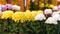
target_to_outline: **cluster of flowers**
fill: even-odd
[[[34,20],[40,20],[41,21],[41,20],[45,20],[46,19],[46,16],[44,16],[49,14],[52,14],[52,10],[51,9],[46,9],[44,12],[45,12],[45,15],[44,14],[43,11],[39,10],[39,11],[33,11],[32,12],[28,10],[26,10],[26,12],[15,12],[14,14],[13,11],[9,10],[2,12],[2,16],[1,16],[1,19],[8,19],[8,18],[14,20],[15,22],[19,22],[20,21],[22,23],[26,21],[34,21]],[[54,24],[58,24],[56,23],[55,19],[60,19],[58,18],[59,15],[56,16],[53,12],[53,18],[49,18],[47,19],[46,23],[51,23],[52,24],[52,22],[53,22]],[[52,21],[52,20],[54,20]],[[54,16],[55,15],[55,16]],[[56,18],[55,17],[56,17]],[[54,18],[54,19],[53,19]],[[54,21],[54,22],[53,21]]]
[[[52,9],[54,9],[52,8],[56,9],[56,7],[59,9],[60,9],[60,5],[56,6],[52,5],[54,4],[46,4],[42,3],[38,6],[40,6],[40,8],[44,8],[44,7]],[[55,8],[54,8],[54,7],[55,7]]]
[[[44,15],[43,15],[43,12],[40,10],[39,11],[32,11],[32,12],[28,10],[26,10],[26,12],[15,12],[15,13],[13,11],[9,10],[2,12],[2,16],[1,16],[1,19],[11,19],[14,20],[15,22],[22,22],[22,23],[26,21],[34,21],[35,17],[37,14],[41,14],[41,17],[40,18],[42,18],[42,19],[39,20],[42,20],[43,18],[46,19],[43,17]],[[42,15],[43,15],[43,16]]]
[[[57,6],[54,6],[53,10],[52,9],[45,9],[44,11],[38,10],[38,11],[29,11],[29,10],[27,10],[25,12],[15,12],[15,13],[13,11],[9,10],[2,12],[2,16],[1,16],[1,19],[11,19],[14,20],[15,22],[21,22],[21,23],[24,23],[25,21],[34,21],[34,20],[40,20],[41,21],[41,20],[46,20],[45,23],[48,23],[48,24],[58,24],[58,22],[57,21],[60,21],[60,9]],[[49,17],[48,16],[49,16]],[[47,18],[48,17],[48,18]]]
[[[20,10],[20,6],[9,4],[5,4],[7,5],[0,5],[0,13],[3,11],[8,10],[6,9],[11,10]]]
[[[52,9],[45,9],[45,11],[44,11],[47,17],[47,15],[50,15],[50,18],[49,16],[45,23],[52,24],[58,24],[57,20],[58,21],[60,21],[60,5],[56,6],[54,6],[52,11]]]
[[[45,11],[44,12],[40,10],[38,11],[32,11],[32,12],[28,10],[25,11],[27,12],[16,12],[14,13],[13,11],[9,10],[2,12],[1,20],[2,19],[9,19],[7,18],[14,20],[15,22],[19,22],[20,21],[22,23],[26,21],[31,21],[38,20],[42,21],[40,20],[45,20],[47,21],[44,23],[53,24],[58,24],[57,21],[60,21],[59,17],[60,19],[60,11],[54,11],[53,13],[51,9],[45,9]],[[46,20],[47,15],[48,17],[48,15],[52,16],[50,17]]]
[[[48,7],[46,8],[51,8],[51,9],[55,6],[52,4],[46,4],[42,3],[38,6],[41,8]]]

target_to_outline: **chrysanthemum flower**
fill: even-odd
[[[36,12],[39,14],[43,14],[43,11],[40,10]]]
[[[46,7],[50,6],[48,5],[50,4],[46,4]]]
[[[52,16],[56,15],[60,15],[60,11],[56,11],[58,12],[54,12],[53,11]]]
[[[54,11],[58,10],[58,8],[59,7],[55,6],[53,8]]]
[[[26,21],[30,21],[34,19],[34,17],[30,11],[29,10],[25,12],[25,15]]]
[[[20,6],[14,5],[12,6],[12,10],[20,10]]]
[[[2,5],[0,5],[0,14],[2,14]]]
[[[51,4],[47,7],[52,8],[55,6]]]
[[[12,10],[15,10],[17,5],[12,5]]]
[[[32,11],[31,14],[35,17],[37,15],[37,11]]]
[[[30,12],[30,10],[26,10],[26,12]]]
[[[60,21],[60,15],[55,15],[51,18],[53,18],[58,21]]]
[[[39,5],[42,9],[44,7],[44,3],[42,3]]]
[[[6,5],[8,9],[12,9],[12,4],[6,4]]]
[[[22,12],[15,12],[15,14],[13,14],[12,19],[13,20],[16,22],[19,22],[20,20],[21,23],[25,21],[24,13]]]
[[[6,19],[11,18],[12,14],[13,16],[13,11],[9,10],[3,12],[1,17],[2,19]]]
[[[52,14],[52,10],[50,9],[45,9],[44,12],[44,14]]]
[[[53,19],[55,18],[49,17],[45,22],[45,23],[50,24],[58,24],[57,21],[58,20]]]
[[[20,6],[17,6],[16,10],[20,10]]]
[[[0,5],[0,11],[2,11],[2,5]]]
[[[35,16],[35,20],[45,20],[47,18],[43,15],[45,14],[38,14]]]
[[[59,14],[58,12],[54,12],[53,11],[52,16],[56,15],[60,15]]]
[[[7,6],[6,5],[2,5],[2,10],[7,10]]]

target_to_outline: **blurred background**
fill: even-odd
[[[41,3],[43,6],[43,4],[47,5],[46,4],[58,5],[59,4],[59,0],[0,0],[0,4],[4,4],[9,3],[14,5],[15,4],[21,6],[21,10],[23,11],[28,9],[29,10],[33,10],[31,9],[35,10],[39,10],[40,6],[41,8]]]

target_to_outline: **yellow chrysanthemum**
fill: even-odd
[[[26,21],[29,21],[34,19],[33,14],[32,16],[31,12],[28,11],[24,13],[25,15]]]
[[[37,11],[32,11],[31,14],[35,17],[37,15]]]
[[[13,14],[12,19],[13,20],[16,22],[19,22],[20,20],[21,23],[25,21],[24,16],[24,12],[15,12],[15,14]]]
[[[46,7],[50,6],[48,5],[50,4],[46,4]]]
[[[26,10],[26,12],[30,12],[30,10]]]
[[[44,4],[42,3],[38,6],[43,7],[44,7]]]
[[[39,10],[38,12],[37,10],[37,14],[43,14],[43,11]]]
[[[14,11],[8,10],[6,12],[5,10],[2,14],[1,18],[4,19],[8,19],[9,17],[9,20],[14,13],[12,12]]]
[[[47,7],[52,8],[55,6],[51,4]]]

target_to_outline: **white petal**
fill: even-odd
[[[60,15],[55,15],[51,18],[55,18],[53,19],[60,21]]]
[[[13,5],[12,8],[12,10],[16,10],[17,6],[18,5]]]
[[[56,15],[60,15],[60,11],[56,11],[58,12],[53,12],[52,16]]]
[[[44,12],[46,14],[52,14],[52,10],[50,9],[45,9]]]
[[[58,10],[58,7],[56,6],[54,6],[53,10]]]
[[[20,6],[18,6],[17,5],[16,10],[20,10]]]
[[[45,20],[46,18],[43,14],[39,14],[35,16],[35,20]]]
[[[49,17],[45,22],[45,23],[50,24],[58,24],[57,21],[58,20],[53,19],[55,18]]]
[[[60,14],[57,12],[53,12],[52,16]]]
[[[2,5],[0,5],[0,12],[2,9]]]

